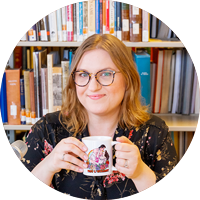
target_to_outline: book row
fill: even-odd
[[[69,78],[71,63],[75,49],[67,48],[58,48],[58,51],[51,51],[51,48],[44,48],[40,50],[35,49],[32,54],[33,69],[23,69],[19,68],[9,69],[7,68],[3,77],[1,89],[1,112],[4,123],[8,122],[9,125],[26,124],[33,124],[44,115],[49,112],[53,112],[61,109],[62,101],[62,92],[66,85]],[[135,63],[140,77],[141,85],[141,103],[149,106],[149,112],[156,113],[169,113],[188,114],[199,113],[199,88],[196,71],[189,55],[186,49],[161,49],[157,48],[135,49],[133,47],[132,52],[133,59]],[[27,50],[23,52],[27,55]],[[28,60],[30,58],[24,55]]]
[[[132,5],[111,0],[90,0],[72,4],[61,8],[51,13],[40,20],[30,28],[27,32],[21,39],[23,41],[50,41],[54,42],[59,41],[76,41],[80,42],[84,40],[89,36],[93,34],[111,34],[115,36],[119,39],[123,41],[138,42],[148,42],[150,37],[155,38],[162,40],[179,40],[173,32],[168,26],[154,16],[143,10],[139,8]]]
[[[193,132],[184,132],[172,131],[171,134],[172,139],[178,156],[178,157],[179,162],[184,155],[188,149],[193,139],[195,133]]]

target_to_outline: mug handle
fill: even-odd
[[[111,146],[112,144],[112,146],[116,144],[120,143],[122,142],[112,141]],[[117,170],[113,165],[112,167],[112,171],[117,171]]]

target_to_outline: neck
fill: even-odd
[[[114,114],[107,116],[101,116],[90,114],[89,117],[88,127],[89,135],[92,136],[108,136],[113,137],[118,124],[118,116],[119,112],[115,112]]]

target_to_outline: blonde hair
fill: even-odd
[[[71,64],[71,70],[69,79],[66,87],[63,92],[63,103],[62,108],[60,114],[62,117],[61,123],[65,124],[69,132],[73,133],[73,137],[80,133],[85,129],[88,122],[88,118],[86,109],[82,105],[77,97],[75,84],[71,75],[73,71],[75,71],[78,64],[81,58],[85,52],[96,49],[101,49],[106,51],[110,56],[113,62],[121,72],[125,78],[126,83],[127,87],[125,93],[124,98],[121,104],[121,108],[119,114],[119,127],[131,129],[134,125],[136,127],[147,121],[150,117],[147,111],[148,107],[141,105],[140,78],[135,65],[132,58],[131,52],[127,50],[127,47],[118,39],[116,37],[109,34],[105,34],[101,35],[96,34],[87,38],[79,47],[76,51]]]

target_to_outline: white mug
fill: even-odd
[[[83,174],[89,176],[103,176],[108,175],[113,173],[113,170],[117,170],[113,165],[113,159],[112,146],[120,142],[115,141],[112,141],[112,138],[107,136],[91,136],[87,137],[84,137],[82,140],[83,143],[87,146],[88,150],[86,153],[88,155],[88,159],[85,163],[89,166],[84,170]]]

